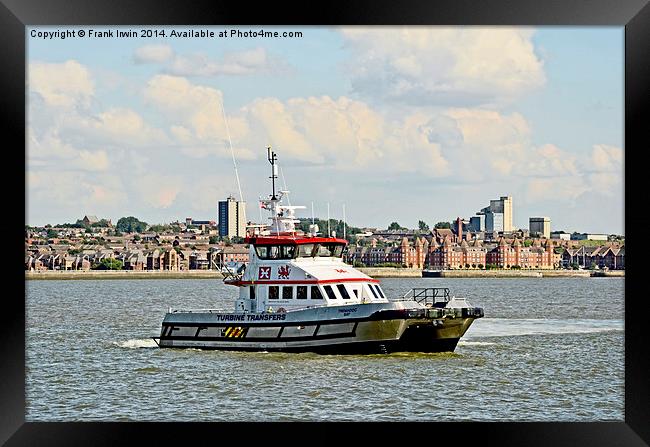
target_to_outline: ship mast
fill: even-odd
[[[276,159],[277,161],[277,156],[275,152],[272,151],[270,146],[267,147],[268,153],[268,160],[270,163],[272,167],[272,174],[270,178],[272,179],[272,196],[271,200],[277,200],[277,198],[275,194],[275,180],[277,177],[277,167],[275,164]]]

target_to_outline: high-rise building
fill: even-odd
[[[219,201],[218,210],[219,232],[219,236],[232,238],[233,236],[242,237],[242,238],[246,236],[246,202],[238,201],[233,197],[229,196],[226,201]]]
[[[481,232],[486,231],[485,220],[485,214],[481,213],[477,213],[477,215],[470,218],[469,231],[474,232]]]
[[[477,213],[477,216],[485,215],[485,231],[490,232],[510,232],[514,231],[512,222],[513,220],[513,204],[511,196],[503,196],[496,200],[491,200],[489,206]]]
[[[542,236],[546,238],[550,238],[550,227],[551,223],[550,218],[546,217],[529,217],[529,231],[532,237],[534,235]]]
[[[485,212],[485,231],[490,232],[501,232],[505,231],[504,217],[503,213],[496,212],[492,212],[488,207]]]

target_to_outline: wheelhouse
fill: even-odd
[[[273,260],[288,260],[300,258],[342,258],[347,241],[343,239],[315,237],[304,238],[282,237],[251,237],[246,240],[254,249],[257,258],[264,261]]]

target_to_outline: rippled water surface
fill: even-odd
[[[472,305],[484,307],[486,317],[475,322],[453,353],[350,356],[159,349],[149,337],[158,335],[166,308],[216,308],[232,310],[236,289],[217,280],[141,280],[27,281],[26,286],[27,325],[26,338],[26,421],[241,421],[335,421],[400,421],[513,420],[596,421],[624,419],[624,278],[587,278],[453,279],[382,279],[383,289],[397,298],[413,287],[449,287],[454,295],[465,296]]]

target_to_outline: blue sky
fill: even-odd
[[[394,220],[407,227],[470,216],[501,195],[514,196],[514,226],[527,228],[530,216],[549,216],[554,230],[623,234],[623,27],[542,27],[538,28],[476,27],[265,27],[267,31],[302,31],[302,38],[94,38],[38,39],[30,31],[53,31],[66,28],[36,27],[27,30],[28,68],[27,224],[37,225],[72,222],[88,213],[113,219],[132,214],[152,224],[189,218],[217,220],[217,201],[231,193],[238,195],[225,124],[219,107],[224,104],[250,220],[260,220],[256,200],[269,192],[265,145],[271,144],[277,152],[293,204],[313,205],[317,215],[324,217],[329,201],[332,217],[340,218],[343,203],[350,225],[384,227]]]

